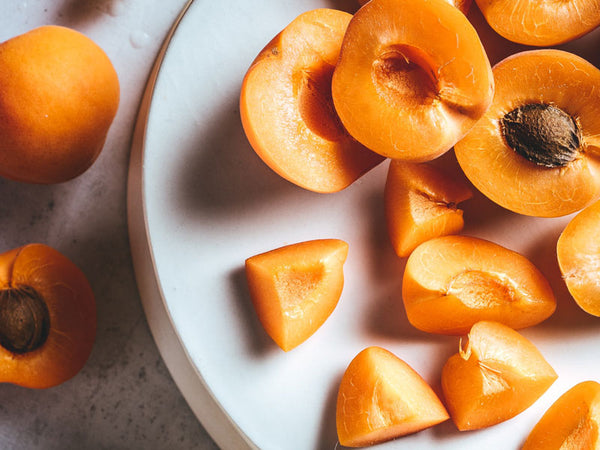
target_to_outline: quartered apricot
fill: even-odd
[[[527,438],[522,450],[592,450],[600,448],[600,384],[595,381],[584,381],[572,387],[553,403],[533,429]]]
[[[577,38],[591,31],[600,24],[600,4],[593,0],[572,0],[549,2],[517,1],[512,0],[476,0],[477,5],[490,26],[499,34],[509,40],[522,44],[536,46],[554,46]]]
[[[31,244],[0,254],[0,382],[7,382],[30,388],[47,388],[63,383],[78,373],[90,356],[96,333],[96,313],[94,296],[86,277],[68,258],[52,248],[42,244]]]
[[[536,347],[527,339],[511,328],[496,322],[483,321],[474,325],[468,335],[468,342],[460,347],[458,353],[450,357],[442,369],[442,388],[450,416],[460,431],[479,429],[494,425],[514,417],[532,405],[550,386],[557,378],[557,374]]]
[[[380,347],[372,346],[363,350],[351,361],[344,374],[339,386],[336,409],[336,424],[339,442],[342,446],[357,447],[373,445],[428,428],[447,420],[449,416],[445,408],[435,393],[427,383],[412,367],[392,353]]]
[[[285,351],[289,351],[308,339],[326,320],[334,310],[340,298],[344,283],[343,268],[348,252],[348,243],[337,239],[321,239],[292,244],[250,257],[245,261],[245,270],[251,298],[258,317],[268,335]]]
[[[557,244],[557,258],[562,275],[569,291],[576,302],[584,311],[595,316],[600,316],[600,242],[598,238],[600,227],[600,200],[580,212],[569,222],[559,237]]]
[[[599,153],[600,117],[596,105],[600,103],[600,70],[578,56],[561,50],[544,49],[523,52],[510,56],[499,63],[493,69],[496,85],[494,100],[489,110],[465,138],[455,145],[456,157],[465,174],[482,193],[501,206],[518,213],[534,216],[555,217],[572,213],[585,207],[600,195],[600,164]]]
[[[371,0],[356,12],[349,24],[343,42],[339,60],[332,78],[332,95],[336,110],[344,126],[353,137],[372,150],[384,156],[414,162],[422,162],[433,159],[449,150],[468,131],[487,109],[493,97],[493,78],[489,61],[476,31],[461,12],[444,0]]]
[[[437,167],[427,163],[416,164],[394,160],[389,165],[384,195],[386,219],[388,232],[392,245],[399,257],[406,257],[420,244],[428,240],[439,236],[459,233],[464,226],[463,211],[457,207],[460,202],[471,198],[472,192],[468,185],[461,179],[452,177]]]
[[[535,325],[549,317],[556,309],[556,300],[548,281],[540,271],[523,255],[489,241],[469,236],[456,235],[439,237],[425,242],[415,249],[408,258],[403,277],[402,294],[408,320],[415,327],[426,332],[457,335],[466,333],[476,322],[483,320],[497,321],[516,329]]]
[[[339,192],[382,161],[382,157],[368,150],[348,135],[335,112],[331,95],[331,79],[346,28],[352,16],[348,13],[330,9],[317,9],[302,14],[295,19],[262,50],[251,65],[243,81],[240,98],[240,110],[243,127],[250,144],[261,159],[274,171],[287,180],[308,190],[325,193]]]

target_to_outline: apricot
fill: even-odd
[[[108,57],[100,47],[87,37],[72,29],[56,26],[42,26],[0,44],[0,176],[24,182],[47,184],[63,182],[78,176],[91,166],[103,148],[109,128],[116,114],[119,102],[119,84],[116,72]]]
[[[463,180],[452,177],[437,167],[426,163],[417,164],[393,160],[389,166],[384,193],[384,197],[386,220],[389,237],[396,254],[400,257],[406,257],[420,244],[428,240],[439,236],[459,233],[464,227],[463,212],[456,206],[461,202],[472,197],[472,192],[470,188]]]
[[[44,244],[30,244],[0,254],[0,382],[7,382],[30,388],[47,388],[63,383],[77,374],[85,364],[92,350],[96,332],[96,313],[94,295],[86,277],[81,270],[64,255]]]
[[[505,208],[521,214],[544,217],[558,217],[578,211],[600,196],[600,161],[597,157],[600,119],[596,106],[600,101],[600,70],[578,56],[564,51],[552,49],[537,49],[518,53],[507,57],[493,68],[496,87],[493,103],[487,112],[466,137],[456,144],[455,153],[461,168],[476,188],[493,201]]]
[[[301,187],[315,192],[330,193],[344,189],[382,161],[382,157],[370,151],[353,139],[343,127],[334,109],[331,94],[331,80],[345,31],[352,16],[346,12],[323,8],[306,12],[297,17],[262,50],[251,65],[243,80],[240,97],[240,111],[244,131],[254,151],[271,169],[284,178]]]
[[[490,63],[477,33],[463,13],[444,0],[371,0],[356,12],[349,24],[343,41],[339,60],[332,77],[332,93],[334,105],[343,125],[353,137],[370,149],[386,157],[414,162],[422,162],[433,159],[449,150],[469,130],[488,108],[492,100],[494,85]]]
[[[288,245],[247,258],[245,268],[251,299],[259,319],[268,335],[285,351],[293,349],[310,337],[326,320],[334,310],[340,298],[344,283],[343,268],[348,252],[348,243],[338,239],[317,239]]]
[[[518,329],[538,324],[550,316],[556,309],[556,300],[548,281],[542,273],[523,255],[494,243],[474,237],[457,235],[434,238],[422,244],[413,251],[407,261],[403,277],[402,294],[407,316],[410,323],[420,330],[432,333],[457,335],[466,333],[475,323],[484,320],[496,321]]]
[[[336,425],[339,442],[342,446],[357,447],[373,445],[428,428],[447,420],[449,416],[445,408],[436,394],[423,378],[408,364],[386,349],[375,346],[366,348],[356,355],[347,368],[341,380],[338,392],[336,410]]]
[[[466,15],[469,10],[472,3],[472,0],[448,0],[450,4],[451,4],[459,9],[462,13]],[[362,6],[371,0],[358,0],[359,5]]]
[[[592,315],[600,317],[600,243],[598,239],[598,231],[600,227],[600,200],[596,202],[577,214],[567,225],[561,234],[557,242],[557,258],[562,275],[568,289],[575,301],[583,310]]]
[[[524,445],[521,450],[591,450],[600,448],[599,430],[600,426],[600,383],[593,381],[584,381],[572,387],[553,403],[530,433]]]
[[[453,421],[460,431],[479,429],[497,424],[515,416],[531,406],[550,386],[557,378],[557,374],[536,347],[528,340],[510,327],[496,322],[484,321],[475,324],[469,332],[466,345],[459,345],[459,352],[449,358],[442,370],[442,387],[448,410]]]
[[[478,6],[489,25],[500,35],[509,40],[517,43],[534,46],[553,46],[573,40],[595,29],[600,23],[600,4],[594,1],[586,0],[570,0],[562,2],[542,3],[508,0],[475,0]]]

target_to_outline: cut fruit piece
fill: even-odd
[[[435,393],[422,377],[407,364],[392,353],[380,347],[372,346],[361,351],[350,363],[343,376],[339,387],[336,410],[336,421],[339,443],[344,446],[357,447],[372,445],[425,429],[449,419],[447,411]]]
[[[600,3],[594,0],[572,0],[539,2],[504,0],[475,0],[478,6],[489,25],[499,34],[507,39],[520,44],[536,46],[553,46],[573,40],[591,31],[600,25]]]
[[[495,322],[482,321],[474,325],[468,335],[468,342],[459,348],[459,352],[449,358],[442,370],[442,388],[450,415],[460,431],[478,429],[494,425],[514,417],[532,405],[550,386],[557,378],[557,374],[535,346],[531,342],[514,330],[502,324]]]
[[[561,272],[568,289],[577,304],[586,312],[595,316],[600,316],[600,242],[598,238],[598,231],[600,227],[600,200],[579,213],[570,221],[561,234],[557,243],[557,257]]]
[[[287,180],[308,190],[324,193],[339,192],[385,159],[370,151],[354,140],[343,127],[334,109],[331,94],[331,79],[346,28],[352,16],[346,12],[329,9],[317,9],[302,14],[293,21],[262,50],[250,67],[243,81],[240,98],[240,110],[243,127],[249,141],[257,155],[274,171]]]
[[[471,6],[472,2],[472,0],[448,0],[448,2],[459,9],[462,13],[466,15],[468,12]],[[363,5],[367,3],[371,0],[358,0],[359,5]]]
[[[259,319],[269,336],[285,351],[289,351],[303,342],[315,332],[333,312],[341,295],[344,281],[343,268],[348,252],[348,243],[337,239],[322,239],[288,245],[248,258],[245,263],[246,273],[251,298]]]
[[[538,324],[550,316],[556,309],[556,300],[549,283],[542,273],[526,258],[518,253],[486,240],[467,236],[444,236],[427,241],[415,249],[408,258],[403,277],[402,294],[408,320],[415,327],[426,332],[444,334],[464,334],[479,320],[491,320],[503,323],[513,328],[518,329]]]
[[[444,0],[371,0],[357,11],[348,26],[332,81],[332,95],[336,110],[344,126],[353,137],[372,150],[384,156],[414,162],[423,162],[433,159],[449,150],[475,123],[484,113],[492,101],[494,85],[490,63],[477,33],[464,14]]]
[[[576,385],[563,394],[546,412],[530,433],[524,445],[521,450],[594,450],[600,448],[600,383],[593,381],[585,381]]]
[[[493,69],[496,85],[493,104],[485,115],[469,133],[455,147],[456,157],[466,176],[486,196],[503,207],[520,214],[543,217],[559,217],[578,211],[592,202],[600,195],[600,139],[600,114],[596,107],[600,102],[600,70],[580,57],[560,50],[546,49],[522,52],[512,55],[497,64]]]
[[[459,203],[472,197],[472,192],[467,183],[460,179],[451,177],[447,174],[431,164],[416,164],[393,160],[389,166],[384,196],[387,227],[389,236],[393,247],[397,255],[401,257],[406,257],[420,244],[430,239],[444,235],[457,234],[464,228],[463,211],[456,207]]]

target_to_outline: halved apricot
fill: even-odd
[[[478,6],[488,23],[498,34],[511,41],[522,44],[536,46],[554,46],[577,38],[595,29],[600,23],[600,3],[593,0],[576,0],[541,2],[506,0],[475,0]]]
[[[600,384],[595,381],[584,381],[572,387],[554,402],[529,434],[522,450],[591,450],[600,448]]]
[[[442,388],[450,415],[459,430],[472,430],[491,426],[512,418],[532,405],[550,386],[557,378],[557,374],[536,347],[530,341],[508,326],[495,322],[482,321],[474,325],[469,333],[466,345],[460,345],[458,353],[450,357],[442,369]]]
[[[94,295],[86,277],[68,258],[49,246],[41,244],[30,244],[1,254],[0,261],[0,382],[7,382],[30,388],[47,388],[63,383],[77,374],[88,359],[94,343],[96,332],[96,311]]]
[[[343,268],[348,252],[348,243],[337,239],[321,239],[292,244],[250,257],[245,261],[245,270],[251,298],[259,319],[268,335],[285,351],[291,350],[306,340],[322,325],[335,309],[341,295],[344,283]]]
[[[250,144],[261,159],[274,171],[287,180],[308,190],[325,193],[335,192],[345,188],[382,161],[382,157],[370,151],[354,140],[343,127],[334,109],[331,94],[331,79],[346,28],[352,16],[346,12],[329,9],[317,9],[302,14],[295,19],[262,50],[251,65],[243,81],[240,98],[240,110],[243,127]]]
[[[445,421],[450,417],[439,398],[423,378],[409,365],[388,350],[372,345],[363,350],[351,361],[344,374],[339,386],[336,409],[336,424],[339,442],[342,446],[357,447],[373,445],[425,429]]]
[[[496,85],[494,100],[488,112],[455,148],[456,157],[465,174],[482,193],[498,204],[517,213],[534,216],[556,217],[575,212],[589,204],[600,195],[600,162],[599,153],[600,117],[596,105],[600,103],[600,70],[578,56],[561,50],[545,49],[527,51],[512,55],[497,64],[493,69]]]
[[[456,235],[435,238],[422,244],[414,250],[408,258],[403,277],[402,294],[408,320],[415,327],[426,332],[444,334],[464,334],[477,322],[483,320],[497,321],[516,329],[532,326],[546,319],[556,310],[556,300],[549,283],[542,273],[523,255],[489,241],[469,236]]]
[[[488,108],[493,97],[493,78],[489,61],[477,33],[463,13],[444,0],[371,0],[356,12],[349,24],[343,42],[339,60],[332,77],[332,94],[335,108],[344,126],[353,137],[372,150],[384,156],[414,162],[422,162],[433,159],[449,150],[469,130]]]
[[[595,316],[600,316],[600,242],[598,238],[598,232],[600,228],[600,200],[580,212],[569,222],[559,237],[557,244],[557,256],[560,269],[568,289],[575,301],[584,311]]]
[[[457,208],[457,204],[472,197],[472,191],[462,179],[454,178],[437,167],[426,163],[418,164],[392,160],[389,167],[384,193],[385,210],[388,233],[393,247],[399,257],[406,257],[420,244],[428,240],[439,236],[459,233],[464,226],[463,211]]]

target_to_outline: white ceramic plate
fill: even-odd
[[[384,224],[382,192],[388,163],[384,163],[344,191],[326,196],[305,191],[276,176],[254,153],[245,138],[239,119],[238,98],[242,78],[252,60],[267,42],[301,12],[318,7],[354,8],[354,0],[339,1],[295,0],[195,0],[186,11],[151,79],[139,118],[131,158],[128,199],[131,243],[136,273],[148,321],[164,359],[191,407],[221,447],[235,449],[254,446],[263,449],[332,449],[336,447],[335,402],[339,380],[350,360],[369,344],[386,347],[414,367],[438,391],[440,371],[446,359],[459,348],[457,338],[426,335],[410,327],[404,314],[400,294],[403,261],[395,256],[388,243]],[[518,448],[540,415],[565,390],[581,380],[596,378],[600,370],[598,354],[600,322],[576,308],[561,281],[555,257],[555,241],[570,217],[541,220],[511,214],[478,196],[464,204],[467,225],[463,233],[487,238],[525,254],[550,278],[560,303],[554,316],[539,326],[523,331],[540,349],[559,374],[559,379],[534,406],[512,420],[482,431],[458,433],[450,421],[423,432],[381,445],[380,449],[411,449]],[[342,238],[350,244],[344,291],[335,312],[310,340],[286,354],[266,336],[254,313],[245,284],[243,265],[248,256],[291,243],[322,237]],[[481,30],[482,39],[495,42],[489,51],[492,63],[521,48],[496,38],[475,10],[470,17]],[[591,34],[567,47],[593,61],[598,34]],[[440,160],[452,166],[451,157]]]

